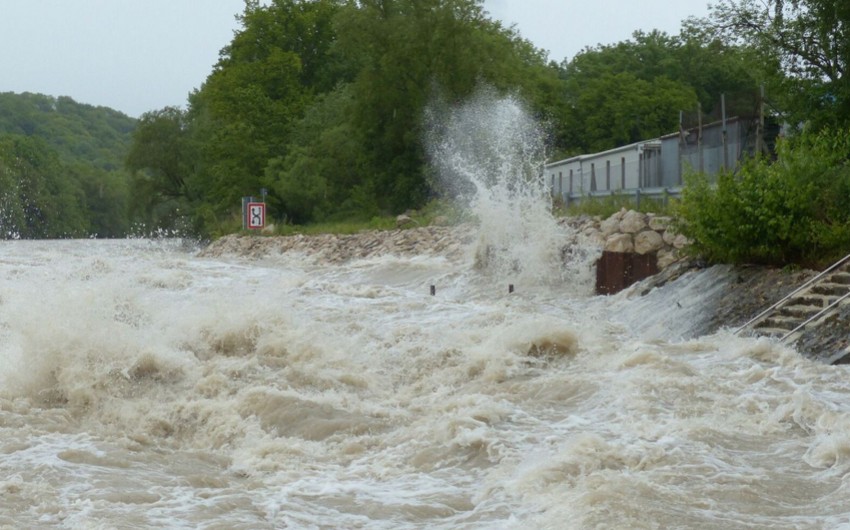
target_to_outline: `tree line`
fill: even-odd
[[[131,230],[129,212],[130,198],[130,173],[123,167],[137,121],[112,109],[81,104],[68,97],[54,97],[29,93],[20,94],[0,93],[0,239],[22,238],[103,237],[123,237]]]
[[[200,235],[218,235],[240,228],[240,197],[268,189],[269,216],[276,221],[299,224],[346,219],[363,219],[418,208],[445,193],[430,170],[423,142],[426,131],[425,107],[434,104],[450,106],[467,98],[481,85],[522,98],[536,117],[550,128],[550,158],[608,149],[678,130],[680,111],[695,109],[716,114],[722,93],[727,95],[728,115],[752,110],[752,96],[765,85],[772,113],[781,121],[810,128],[845,127],[850,111],[850,92],[842,72],[848,63],[848,7],[826,0],[719,0],[708,18],[686,20],[677,36],[657,31],[636,32],[625,42],[587,47],[571,58],[553,61],[512,28],[490,18],[481,0],[246,0],[238,29],[203,84],[189,95],[185,108],[169,107],[146,112],[134,125],[123,155],[126,169],[116,169],[103,153],[76,146],[88,167],[62,195],[77,197],[82,218],[68,234],[100,228],[114,212],[91,213],[93,195],[113,193],[124,220],[112,224],[128,231],[135,227],[187,230]],[[55,163],[68,164],[61,142],[47,142],[58,158]],[[16,160],[15,147],[7,140],[5,160]],[[0,153],[0,179],[12,171]],[[33,139],[26,127],[15,133]]]
[[[240,17],[241,27],[202,86],[191,95],[186,109],[166,108],[143,114],[128,158],[149,223],[174,223],[177,210],[190,216],[195,230],[210,233],[231,231],[238,221],[239,198],[267,188],[271,217],[296,224],[344,218],[365,218],[417,208],[443,192],[429,171],[423,144],[425,107],[435,102],[451,104],[469,97],[481,84],[522,97],[539,120],[552,125],[551,152],[563,155],[605,149],[676,130],[679,109],[715,104],[721,92],[759,86],[762,68],[755,69],[745,47],[728,43],[694,27],[674,37],[657,31],[636,33],[632,40],[614,45],[588,48],[570,60],[556,63],[511,28],[491,19],[477,0],[276,0],[264,4],[248,0]]]

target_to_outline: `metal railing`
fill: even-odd
[[[800,286],[796,289],[736,329],[732,334],[737,334],[746,328],[762,319],[792,298],[818,281],[826,275],[832,272],[850,260],[850,254],[849,254]]]
[[[643,198],[662,202],[666,206],[668,199],[681,197],[682,187],[676,186],[674,187],[659,187],[607,190],[587,192],[588,193],[564,193],[561,195],[567,206],[580,203],[584,200],[602,199],[611,197],[614,198],[622,198],[634,200],[638,209]],[[557,192],[554,196],[558,196]]]
[[[781,337],[780,341],[784,341],[791,336],[805,327],[810,323],[826,314],[839,305],[839,304],[850,296],[850,290],[848,292],[836,300],[831,304],[816,314],[812,316],[792,330]]]

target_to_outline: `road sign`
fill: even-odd
[[[265,204],[260,202],[249,202],[246,206],[246,211],[247,221],[246,226],[250,229],[262,229],[265,225]]]

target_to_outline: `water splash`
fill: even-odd
[[[483,89],[462,104],[446,109],[433,104],[427,113],[429,153],[442,185],[464,206],[468,206],[480,225],[480,237],[476,263],[483,269],[495,275],[538,284],[563,279],[562,250],[569,238],[563,227],[559,227],[552,213],[550,193],[545,183],[542,170],[545,161],[546,131],[529,113],[517,96],[500,96],[492,89]]]

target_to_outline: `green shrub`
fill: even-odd
[[[850,253],[850,138],[847,131],[826,131],[807,133],[778,142],[776,161],[760,158],[747,160],[735,174],[721,173],[714,184],[703,174],[688,174],[677,214],[680,221],[679,230],[695,242],[691,249],[712,262],[739,263],[821,265]]]

